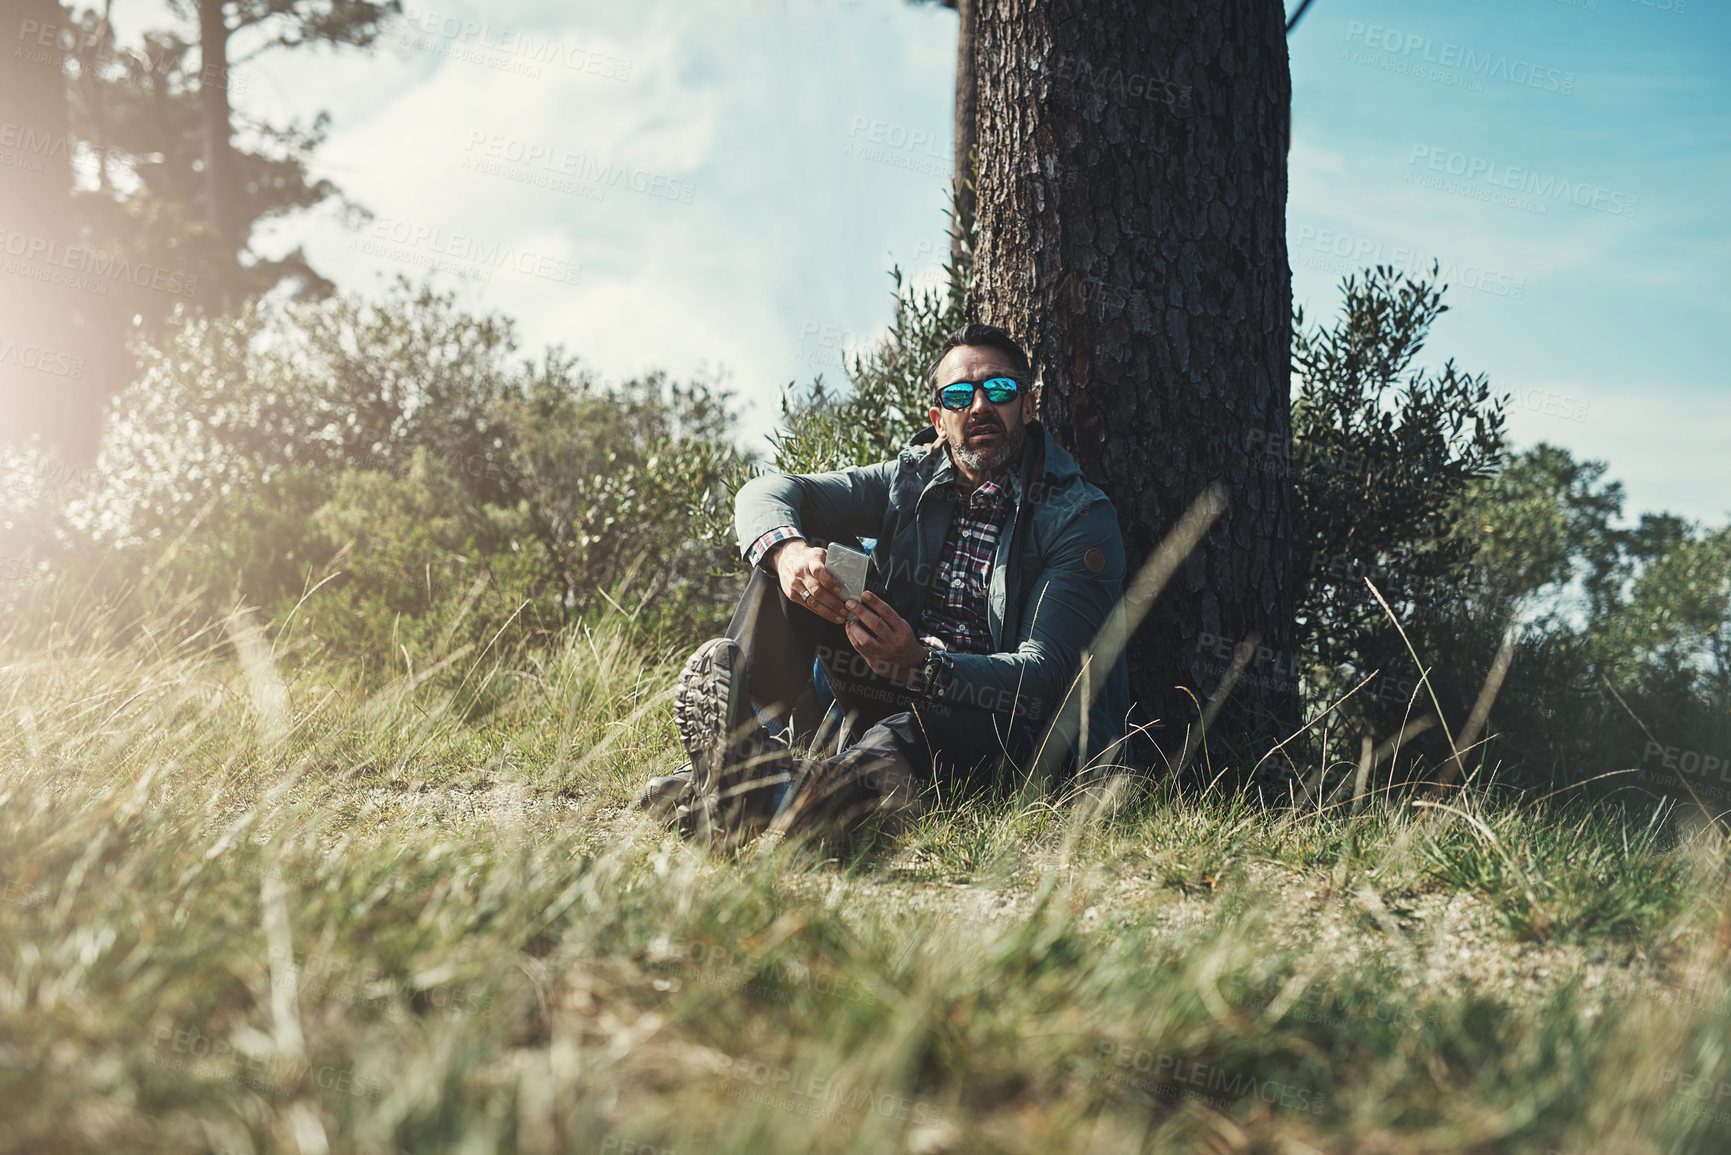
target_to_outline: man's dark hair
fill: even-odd
[[[997,326],[983,323],[970,323],[948,335],[927,370],[928,385],[935,394],[938,366],[949,351],[959,346],[978,346],[995,348],[1008,356],[1026,386],[1031,372],[1031,364],[1025,351],[1007,331]]]

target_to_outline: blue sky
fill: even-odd
[[[406,4],[411,16],[374,55],[266,56],[251,65],[241,106],[276,116],[328,108],[334,121],[322,168],[379,219],[357,235],[327,212],[282,224],[270,245],[305,244],[317,268],[361,292],[436,262],[472,304],[516,317],[526,347],[561,342],[611,379],[659,367],[680,375],[721,370],[745,403],[752,439],[772,426],[782,386],[821,371],[836,378],[842,352],[874,338],[888,321],[891,262],[934,284],[943,253],[955,28],[953,13],[886,0],[615,0],[609,3]],[[1295,113],[1288,229],[1296,298],[1314,319],[1334,314],[1341,272],[1372,260],[1444,269],[1452,310],[1438,322],[1426,359],[1455,361],[1517,395],[1509,426],[1517,446],[1544,439],[1605,462],[1630,491],[1629,511],[1664,508],[1718,524],[1730,513],[1731,236],[1723,192],[1731,182],[1731,9],[1702,0],[1318,0],[1291,38]],[[509,249],[514,267],[491,268],[476,254]]]

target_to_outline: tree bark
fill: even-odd
[[[225,0],[198,0],[201,65],[199,93],[204,142],[203,171],[206,219],[211,230],[224,242],[225,250],[237,254],[243,239],[235,236],[236,213],[232,135],[232,112],[228,95],[227,48],[230,32],[225,15]]]
[[[0,184],[8,227],[29,234],[59,234],[68,228],[71,174],[65,68],[66,46],[75,35],[63,11],[54,0],[21,0],[7,7],[7,61],[0,73],[0,110],[14,139],[4,147],[17,155],[18,163],[0,165]],[[9,286],[23,278],[6,277],[1,283]],[[39,283],[26,285],[26,293],[35,293]]]
[[[978,0],[956,0],[958,31],[955,114],[953,138],[954,160],[953,178],[955,191],[956,218],[952,234],[951,253],[952,262],[959,265],[963,257],[963,238],[973,226],[975,207],[973,159],[977,143],[976,21]]]
[[[6,259],[14,266],[0,273],[0,441],[24,441],[37,434],[62,452],[81,452],[88,447],[80,439],[89,414],[92,323],[103,311],[103,297],[74,288],[65,274],[67,261],[77,273],[81,248],[72,199],[74,145],[69,135],[66,57],[79,38],[64,9],[53,0],[18,0],[6,9],[7,57],[0,69],[0,123],[6,125],[8,164],[0,164],[0,223],[17,243]],[[6,535],[7,526],[0,523],[0,554],[19,552]],[[27,489],[34,481],[11,479]]]
[[[1290,479],[1261,468],[1267,446],[1282,446],[1289,429],[1290,278],[1284,233],[1290,81],[1281,7],[1276,0],[977,0],[979,219],[969,312],[1026,338],[1042,389],[1041,418],[1117,506],[1133,573],[1192,501],[1216,478],[1226,484],[1232,505],[1169,585],[1128,650],[1138,704],[1162,722],[1155,739],[1169,752],[1177,749],[1244,638],[1260,634],[1254,658],[1239,679],[1221,722],[1271,731],[1290,724],[1297,712],[1291,646],[1294,585],[1289,575],[1293,513]]]

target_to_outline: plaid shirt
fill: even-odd
[[[953,517],[940,557],[929,599],[917,625],[922,643],[956,653],[991,653],[993,648],[987,608],[991,566],[1003,525],[1014,504],[1006,481],[989,481],[976,488],[959,507]],[[755,567],[774,544],[803,537],[795,527],[783,526],[765,533],[748,549],[747,562]]]
[[[1002,528],[1014,504],[1007,481],[993,480],[981,485],[957,507],[944,544],[929,598],[920,618],[919,630],[925,643],[956,653],[991,653],[994,647],[986,608],[992,563]]]
[[[756,567],[761,561],[765,553],[773,546],[789,540],[803,540],[803,535],[792,526],[782,526],[763,534],[750,548],[747,555],[748,566]]]

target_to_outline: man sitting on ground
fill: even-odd
[[[1089,697],[1088,749],[1112,753],[1122,736],[1129,681],[1121,658],[1110,671],[1091,671],[1091,695],[1076,686],[1083,655],[1121,599],[1125,560],[1115,509],[1036,420],[1029,358],[1010,335],[993,325],[970,324],[947,339],[930,371],[931,423],[894,460],[815,475],[766,475],[751,480],[736,495],[736,530],[753,573],[726,635],[701,646],[680,675],[675,716],[692,770],[652,782],[640,804],[677,805],[689,828],[709,825],[738,840],[772,821],[782,834],[850,824],[868,816],[910,815],[942,769],[971,777],[1008,761],[1026,767],[1054,715],[1061,716],[1044,743],[1067,756]],[[823,714],[814,682],[814,661],[847,722],[838,755],[796,763],[788,738],[813,735]],[[852,599],[826,565],[826,545],[874,538],[865,592]]]

